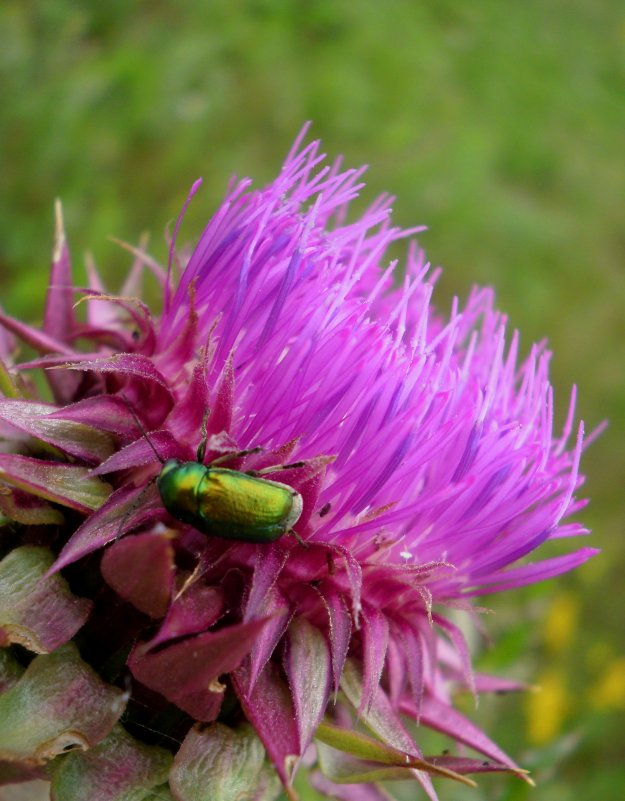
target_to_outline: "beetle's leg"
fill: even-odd
[[[206,452],[208,435],[207,430],[207,423],[209,412],[208,408],[204,411],[201,428],[201,432],[202,438],[197,450],[196,457],[196,461],[203,465]]]
[[[307,462],[305,461],[300,461],[292,463],[278,465],[274,465],[257,470],[246,471],[245,473],[254,477],[261,476],[265,474],[288,469],[298,469],[306,466]]]
[[[307,549],[310,547],[308,543],[302,539],[296,531],[292,528],[288,529],[287,533],[293,536],[301,546]]]
[[[253,448],[240,451],[230,452],[218,457],[211,462],[210,461],[209,467],[216,466],[226,461],[233,459],[242,457],[247,455],[260,453],[264,450],[260,447]]]

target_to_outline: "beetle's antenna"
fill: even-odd
[[[142,489],[135,499],[126,511],[122,518],[117,531],[116,540],[118,540],[122,535],[124,527],[129,519],[140,505],[151,486],[156,481],[156,477],[152,477]]]
[[[161,464],[165,464],[165,460],[160,455],[134,410],[127,397],[122,393],[119,394],[126,404],[132,416],[134,421],[141,433],[145,438],[156,457]]]
[[[293,469],[299,469],[305,467],[308,463],[304,460],[293,462],[293,463],[278,465],[274,465],[263,468],[259,470],[254,470],[246,471],[247,474],[253,477],[257,477],[269,473],[277,472],[282,470]]]
[[[235,458],[241,458],[246,455],[255,454],[263,452],[263,448],[259,446],[249,449],[238,451],[229,452],[218,457],[210,462],[210,467],[213,467]],[[253,471],[246,473],[252,475]]]

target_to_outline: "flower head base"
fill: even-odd
[[[470,608],[470,597],[552,577],[583,562],[595,551],[585,548],[531,564],[518,561],[548,540],[586,533],[577,521],[581,425],[571,448],[574,396],[563,433],[554,436],[548,352],[539,345],[519,364],[517,333],[506,342],[506,319],[494,309],[492,291],[475,289],[463,310],[456,302],[447,320],[429,304],[436,276],[414,244],[409,245],[404,277],[398,287],[385,255],[390,243],[418,232],[397,229],[390,223],[390,198],[381,198],[356,222],[347,221],[348,204],[360,191],[362,171],[324,165],[317,142],[304,147],[299,139],[274,184],[259,192],[235,182],[188,259],[178,254],[172,239],[168,269],[163,270],[140,248],[122,293],[109,295],[92,265],[88,290],[74,289],[60,218],[42,331],[3,315],[0,414],[5,446],[0,456],[0,504],[7,532],[0,572],[3,644],[17,643],[40,655],[26,668],[6,650],[8,687],[0,697],[0,711],[65,663],[79,666],[85,687],[102,699],[93,712],[51,718],[44,749],[23,713],[21,742],[0,724],[0,756],[25,772],[46,770],[57,793],[97,778],[103,787],[113,786],[112,763],[123,761],[125,789],[165,790],[177,799],[226,797],[233,782],[244,775],[243,797],[269,799],[277,795],[276,773],[293,798],[292,778],[314,738],[317,767],[312,775],[318,789],[341,798],[358,798],[358,782],[414,777],[433,799],[432,774],[468,782],[468,772],[520,769],[451,704],[454,686],[477,691],[512,689],[506,681],[473,674],[462,633],[444,614],[445,605]],[[488,758],[423,757],[404,719],[437,729]],[[151,271],[162,285],[163,309],[156,317],[139,297],[141,275]],[[43,368],[53,400],[35,400],[27,376]],[[37,359],[13,366],[13,334],[40,353]],[[61,697],[66,688],[61,670],[48,691]],[[78,322],[75,294],[86,308],[86,322]]]

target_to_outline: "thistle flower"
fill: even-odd
[[[466,774],[500,770],[524,775],[520,768],[452,704],[455,688],[479,692],[515,689],[513,682],[472,673],[467,645],[448,609],[471,609],[471,598],[536,582],[574,568],[595,553],[587,547],[535,562],[520,561],[546,542],[587,533],[572,517],[579,511],[581,425],[573,438],[574,393],[562,435],[554,434],[548,351],[540,344],[520,363],[517,332],[506,338],[506,319],[495,308],[491,289],[476,289],[445,318],[430,305],[436,274],[412,241],[400,279],[385,254],[392,243],[418,233],[391,225],[389,196],[380,198],[356,221],[348,220],[348,206],[361,190],[362,171],[324,165],[318,142],[302,146],[303,131],[273,184],[252,192],[249,180],[234,182],[190,254],[176,248],[177,223],[164,270],[140,247],[122,292],[113,295],[90,264],[88,288],[74,288],[60,212],[43,324],[38,330],[2,313],[0,489],[2,516],[0,754],[3,782],[49,777],[53,799],[175,798],[179,801],[228,798],[273,799],[283,786],[294,799],[293,776],[305,764],[317,789],[335,798],[352,799],[387,798],[378,781],[414,778],[433,800],[432,775],[472,783]],[[419,726],[437,730],[482,756],[423,756],[418,746]],[[140,297],[144,273],[155,275],[162,289],[162,310],[156,316]],[[33,348],[37,358],[16,364],[15,339]],[[32,376],[44,375],[49,392],[39,399]],[[176,470],[192,462],[186,479]]]

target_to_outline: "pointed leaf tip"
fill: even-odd
[[[415,757],[403,759],[403,764],[396,764],[358,758],[342,751],[337,750],[320,741],[317,746],[320,767],[324,775],[333,782],[340,784],[347,784],[368,783],[382,781],[404,781],[418,778],[420,773],[427,773],[454,780],[471,787],[476,787],[475,782],[458,773],[437,766]]]
[[[444,764],[438,764],[433,761],[390,746],[354,730],[345,729],[326,723],[321,723],[314,737],[323,744],[349,756],[349,762],[344,763],[344,767],[349,764],[351,770],[362,770],[364,774],[379,771],[381,766],[400,768],[397,778],[411,778],[406,773],[406,769],[417,769],[441,777],[452,779],[471,786],[475,786],[474,782],[465,778],[461,773]],[[333,764],[338,765],[336,756],[329,757]],[[336,777],[328,775],[328,778],[338,781]],[[370,763],[379,763],[378,767]],[[369,781],[363,778],[359,781]],[[361,763],[359,766],[354,759]]]
[[[329,648],[323,633],[302,617],[296,617],[289,626],[289,646],[284,662],[294,704],[299,734],[300,754],[304,753],[325,711],[330,689],[331,664]]]
[[[299,755],[299,736],[292,699],[288,687],[282,679],[277,665],[270,660],[259,675],[252,691],[248,693],[249,679],[249,672],[245,664],[233,674],[233,685],[246,715],[263,743],[289,798],[296,797],[292,785],[294,770],[297,766]]]

